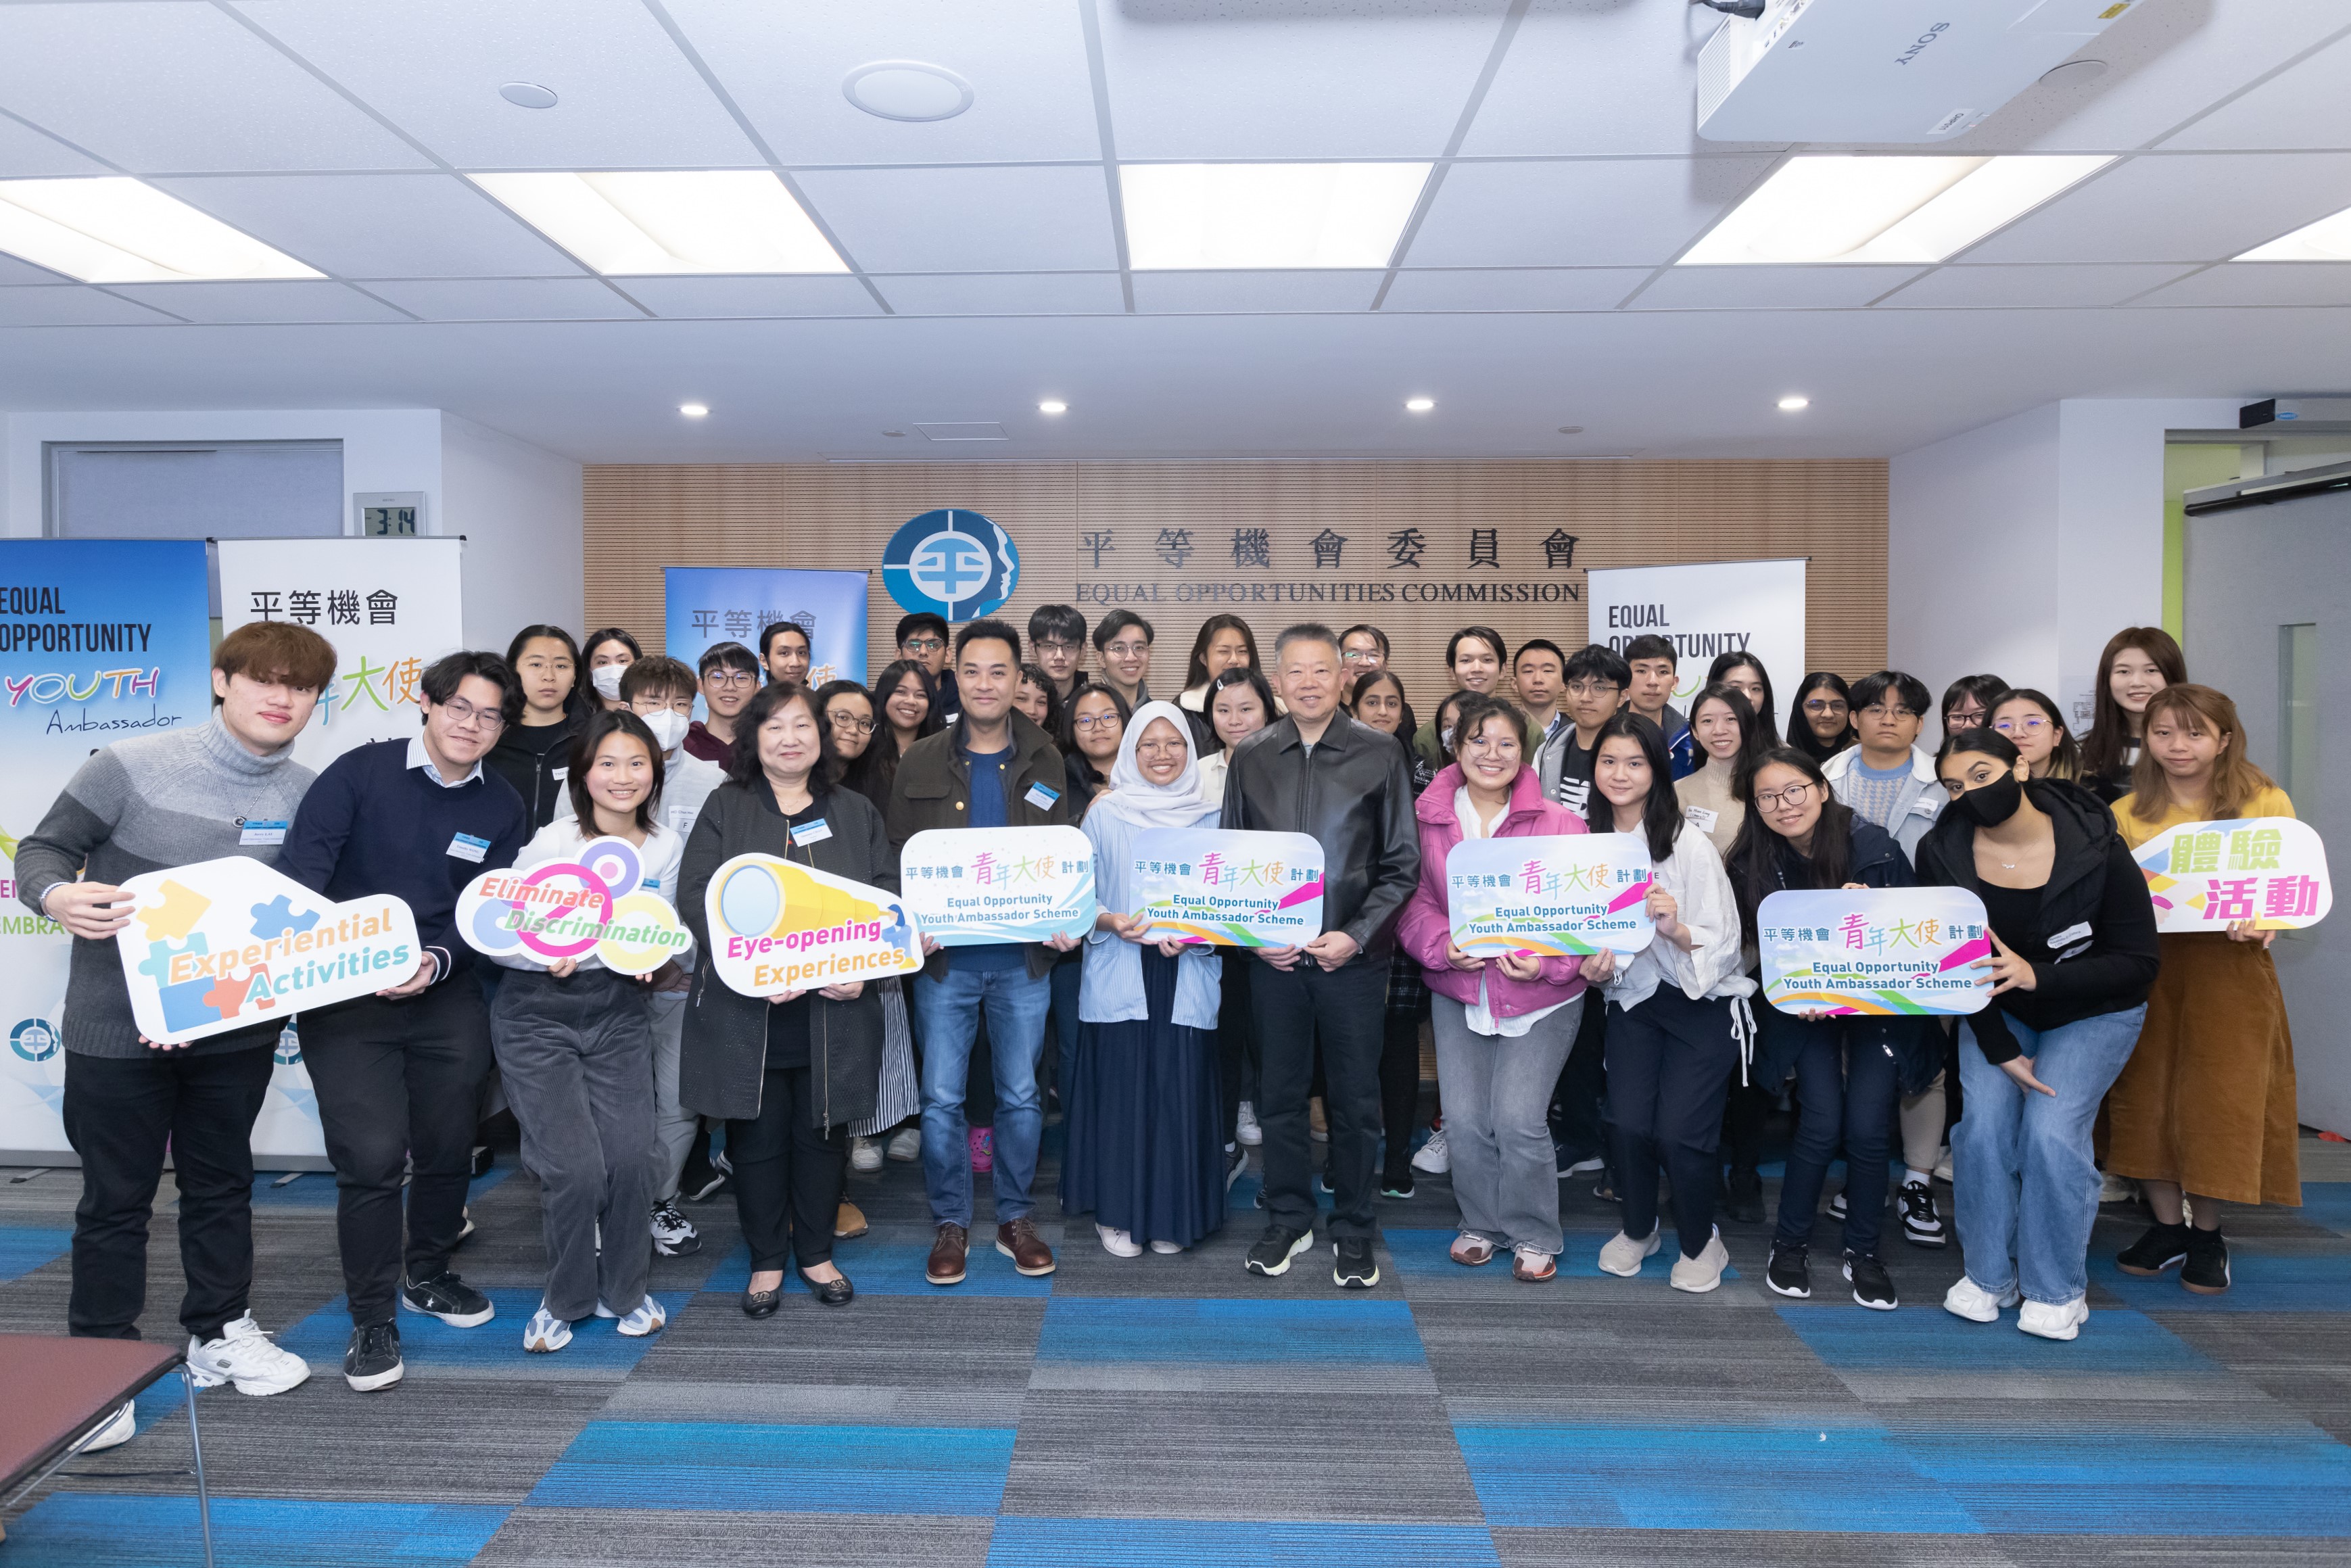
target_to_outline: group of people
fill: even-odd
[[[1262,1225],[1245,1268],[1278,1277],[1324,1237],[1339,1287],[1378,1285],[1376,1199],[1413,1197],[1416,1174],[1449,1173],[1460,1219],[1452,1260],[1549,1281],[1562,1248],[1559,1181],[1592,1172],[1624,1216],[1597,1266],[1636,1277],[1674,1223],[1671,1286],[1711,1291],[1729,1264],[1719,1220],[1762,1222],[1762,1129],[1784,1095],[1793,1117],[1765,1281],[1803,1298],[1825,1178],[1842,1158],[1837,1276],[1865,1307],[1898,1304],[1880,1243],[1891,1170],[1903,1239],[1947,1245],[1934,1180],[1949,1180],[1966,1274],[1943,1302],[1955,1314],[2071,1340],[2086,1316],[2087,1249],[2104,1184],[2137,1183],[2155,1221],[2117,1262],[2208,1292],[2229,1286],[2222,1205],[2297,1202],[2291,1040],[2264,931],[2159,936],[2133,849],[2184,821],[2292,814],[2287,798],[2252,764],[2231,699],[2189,681],[2179,645],[2157,627],[2119,632],[2103,653],[2085,736],[2046,695],[1980,674],[1931,696],[1909,674],[1808,674],[1782,716],[1762,664],[1729,653],[1687,685],[1669,639],[1566,650],[1469,625],[1448,642],[1449,688],[1422,721],[1375,626],[1290,625],[1261,651],[1239,616],[1207,620],[1172,701],[1150,693],[1151,622],[1050,604],[1014,625],[909,615],[875,681],[810,684],[810,639],[791,621],[680,663],[622,631],[524,627],[506,651],[450,653],[423,673],[418,736],[355,747],[313,776],[291,753],[336,663],[308,627],[249,624],[220,643],[210,722],[96,751],[16,855],[20,898],[75,937],[64,1025],[67,1127],[85,1173],[72,1249],[71,1332],[134,1338],[145,1295],[147,1225],[167,1149],[175,1167],[190,1360],[200,1380],[272,1395],[309,1375],[251,1316],[250,1145],[282,1026],[270,1021],[175,1049],[139,1035],[111,939],[131,918],[130,877],[229,853],[256,857],[331,900],[392,893],[408,902],[425,950],[414,972],[373,995],[301,1013],[298,1026],[339,1188],[338,1232],[352,1324],[343,1374],[361,1392],[401,1381],[400,1311],[475,1327],[496,1312],[455,1270],[479,1121],[502,1103],[542,1189],[548,1279],[524,1346],[559,1353],[591,1314],[637,1336],[663,1329],[650,1260],[701,1245],[680,1201],[730,1184],[752,1259],[744,1312],[772,1315],[789,1277],[831,1306],[854,1299],[832,1243],[865,1229],[843,1176],[919,1159],[935,1230],[925,1277],[942,1288],[965,1280],[978,1173],[991,1177],[996,1249],[1029,1276],[1057,1266],[1035,1219],[1039,1147],[1053,1106],[1065,1123],[1060,1203],[1117,1257],[1184,1251],[1220,1228],[1250,1146],[1262,1145]],[[924,830],[1077,824],[1094,845],[1100,915],[1084,938],[926,949],[918,976],[746,997],[718,981],[702,911],[717,868],[755,851],[893,891],[901,849]],[[1925,1019],[1785,1014],[1757,1000],[1757,908],[1774,891],[1924,885],[1967,888],[1989,912],[1988,1004],[1949,1031]],[[1636,834],[1650,856],[1652,942],[1630,956],[1471,956],[1452,941],[1444,864],[1464,839]],[[564,860],[600,837],[625,839],[695,947],[649,976],[471,949],[455,929],[457,894],[481,871]],[[1133,835],[1165,826],[1308,833],[1324,851],[1323,930],[1292,947],[1223,948],[1164,940],[1129,911]],[[1437,1114],[1418,1126],[1423,1023],[1437,1060]],[[92,1448],[130,1436],[128,1406]]]

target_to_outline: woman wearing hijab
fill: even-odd
[[[1123,1258],[1181,1251],[1221,1227],[1227,1178],[1217,1040],[1221,966],[1214,946],[1147,939],[1148,922],[1131,915],[1130,867],[1134,837],[1150,829],[1217,827],[1219,806],[1203,794],[1192,731],[1181,708],[1164,700],[1137,707],[1122,737],[1108,791],[1096,799],[1081,825],[1093,845],[1100,913],[1084,946],[1079,1044],[1063,1089],[1066,1144],[1061,1197],[1066,1213],[1093,1212],[1105,1250]]]

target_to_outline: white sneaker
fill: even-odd
[[[553,1316],[542,1303],[528,1322],[523,1338],[524,1349],[533,1353],[551,1353],[562,1350],[571,1342],[573,1332],[569,1322]]]
[[[900,1130],[890,1138],[885,1146],[886,1158],[900,1163],[914,1163],[921,1159],[921,1135],[918,1128],[910,1126]]]
[[[1236,1139],[1242,1145],[1258,1146],[1262,1143],[1262,1130],[1255,1113],[1252,1103],[1243,1100],[1238,1107]]]
[[[135,1407],[131,1402],[126,1402],[109,1420],[78,1446],[74,1452],[89,1453],[118,1447],[129,1441],[135,1433]]]
[[[1698,1257],[1677,1256],[1671,1269],[1669,1281],[1672,1288],[1692,1293],[1707,1293],[1718,1288],[1729,1261],[1727,1249],[1720,1239],[1718,1227]]]
[[[1984,1289],[1967,1276],[1963,1275],[1948,1291],[1943,1302],[1946,1311],[1969,1321],[1985,1323],[1996,1322],[2002,1309],[2017,1306],[2022,1297],[2014,1286],[1997,1295]]]
[[[1428,1138],[1412,1156],[1409,1163],[1412,1168],[1431,1175],[1447,1174],[1449,1170],[1449,1153],[1446,1132],[1440,1127],[1432,1131]]]
[[[871,1174],[881,1170],[884,1162],[880,1141],[873,1137],[853,1136],[848,1160],[850,1169],[863,1174]]]
[[[1097,1223],[1096,1228],[1099,1239],[1105,1250],[1119,1258],[1134,1258],[1141,1256],[1144,1249],[1142,1246],[1134,1242],[1130,1232],[1124,1229],[1116,1228]]]
[[[2137,1195],[2137,1185],[2128,1178],[2119,1176],[2110,1172],[2103,1172],[2098,1202],[2103,1205],[2131,1201]]]
[[[625,1316],[619,1315],[601,1301],[596,1306],[596,1315],[601,1318],[618,1318],[617,1332],[628,1337],[643,1337],[661,1330],[666,1324],[666,1312],[658,1301],[648,1293],[638,1307]]]
[[[2073,1341],[2089,1314],[2085,1296],[2079,1296],[2060,1306],[2028,1301],[2024,1302],[2020,1312],[2018,1326],[2022,1333],[2054,1341]]]
[[[1155,1254],[1165,1255],[1178,1254],[1185,1250],[1183,1247],[1171,1241],[1158,1239],[1155,1239],[1149,1243],[1150,1250]]]
[[[1567,1166],[1560,1175],[1563,1177],[1570,1177],[1579,1175],[1598,1172],[1604,1169],[1604,1161],[1595,1155],[1577,1161]]]
[[[302,1358],[274,1344],[249,1312],[224,1327],[220,1337],[201,1343],[192,1337],[186,1357],[199,1387],[211,1387],[232,1382],[239,1393],[260,1397],[286,1392],[309,1379],[310,1368]]]
[[[1635,1277],[1640,1273],[1643,1260],[1659,1251],[1662,1244],[1661,1227],[1653,1230],[1645,1240],[1635,1240],[1621,1231],[1601,1249],[1597,1265],[1604,1270],[1621,1277]]]

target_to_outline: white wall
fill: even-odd
[[[465,633],[469,645],[502,652],[515,631],[524,625],[549,622],[584,635],[583,605],[582,470],[580,464],[460,417],[444,413],[440,451],[442,502],[436,533],[464,536]]]

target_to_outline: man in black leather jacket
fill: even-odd
[[[1338,706],[1343,669],[1337,638],[1327,626],[1308,623],[1283,631],[1275,649],[1276,686],[1289,715],[1240,744],[1229,766],[1220,822],[1227,829],[1303,832],[1320,841],[1326,858],[1322,934],[1299,946],[1258,949],[1267,967],[1251,977],[1252,1003],[1263,1055],[1257,1112],[1263,1132],[1268,1228],[1248,1255],[1250,1272],[1280,1276],[1311,1242],[1316,1206],[1309,1145],[1307,1102],[1317,1036],[1322,1051],[1330,1137],[1329,1173],[1337,1201],[1328,1229],[1334,1245],[1334,1280],[1344,1288],[1369,1288],[1378,1281],[1373,1203],[1381,1115],[1377,1074],[1394,925],[1418,877],[1420,861],[1406,754],[1389,736],[1358,724]]]

